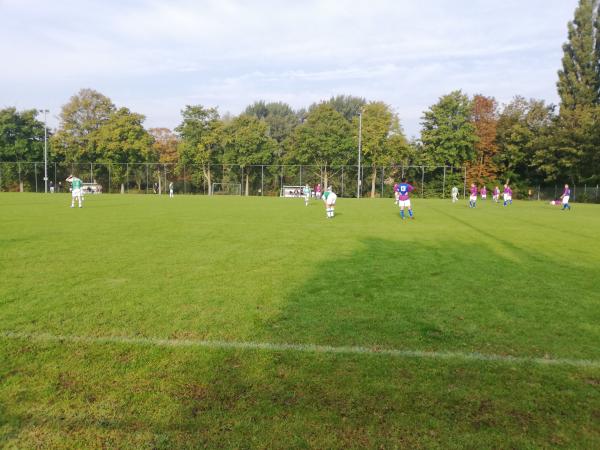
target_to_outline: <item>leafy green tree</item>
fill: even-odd
[[[142,114],[132,113],[128,108],[120,108],[110,115],[107,121],[103,123],[101,127],[94,132],[93,138],[100,161],[111,165],[113,177],[121,183],[121,194],[125,191],[126,164],[156,161],[158,155],[153,150],[153,137],[142,127],[145,118]]]
[[[277,141],[269,136],[267,123],[258,119],[254,116],[244,114],[237,117],[226,127],[224,135],[224,145],[225,149],[224,160],[231,163],[239,164],[242,170],[242,180],[245,174],[245,195],[249,196],[249,183],[250,175],[246,170],[249,165],[268,164],[272,162],[277,146]]]
[[[178,136],[174,132],[167,128],[152,128],[148,130],[154,141],[153,146],[153,150],[158,156],[158,162],[165,164],[175,164],[178,162],[179,158],[178,150],[179,140]]]
[[[37,119],[38,111],[34,110],[17,111],[14,107],[0,109],[0,161],[39,161],[43,160],[44,145],[44,123]]]
[[[325,187],[328,183],[329,168],[333,166],[346,165],[356,157],[356,149],[355,134],[351,125],[345,118],[330,105],[326,103],[321,103],[309,112],[303,124],[296,128],[289,143],[290,149],[288,157],[295,162],[302,164],[318,164],[322,170]]]
[[[179,154],[180,164],[196,164],[200,165],[207,183],[210,196],[212,193],[212,181],[211,164],[216,164],[223,152],[223,132],[224,126],[222,121],[216,108],[206,108],[201,105],[187,105],[185,109],[181,112],[183,121],[175,130],[180,135]]]
[[[421,140],[426,158],[434,165],[447,165],[458,167],[474,159],[475,153],[475,145],[477,141],[476,130],[472,121],[473,105],[468,96],[459,91],[455,91],[440,98],[438,102],[425,112],[422,123]]]
[[[111,114],[115,112],[116,108],[109,98],[92,89],[82,89],[63,106],[60,115],[60,123],[58,131],[53,137],[52,141],[54,154],[69,162],[85,160],[93,161],[101,157],[97,151],[94,135],[109,119]]]
[[[598,0],[580,0],[575,12],[575,17],[568,25],[568,40],[563,46],[562,68],[558,73],[559,79],[557,85],[559,95],[561,99],[561,109],[574,109],[579,106],[592,106],[598,104],[600,97],[600,42],[598,20],[596,16],[598,12]]]
[[[300,121],[297,115],[294,111],[288,104],[281,102],[266,103],[263,101],[258,101],[247,107],[243,114],[255,117],[266,122],[268,126],[268,132],[270,137],[276,140],[280,146],[286,139],[290,137],[295,127],[299,125]]]
[[[365,163],[371,165],[371,198],[375,197],[377,172],[378,168],[396,163],[408,146],[407,142],[400,125],[400,122],[397,116],[388,105],[382,102],[370,102],[362,109],[362,151],[365,159]],[[357,123],[358,119],[355,119],[353,128],[357,129],[358,125]]]
[[[348,122],[352,122],[358,115],[367,102],[364,98],[348,95],[337,95],[339,96],[332,97],[325,102],[312,104],[309,108],[309,112],[316,108],[321,104],[324,103],[330,106],[344,117]]]
[[[547,105],[543,100],[527,99],[517,95],[509,104],[505,105],[498,118],[496,140],[498,147],[498,151],[494,159],[500,173],[513,180],[522,180],[533,181],[536,177],[538,172],[534,165],[534,156],[537,152],[540,158],[544,153],[549,152],[548,146],[549,134],[553,125],[555,118],[553,105]]]

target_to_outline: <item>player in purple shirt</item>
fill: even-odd
[[[481,196],[482,200],[486,200],[487,198],[487,190],[486,186],[483,186],[480,191]]]
[[[472,183],[470,189],[469,207],[471,208],[475,208],[476,206],[477,197],[478,193],[478,189],[474,183]]]
[[[412,210],[409,195],[414,189],[411,185],[406,182],[406,178],[403,178],[401,183],[397,185],[398,198],[398,202],[400,209],[400,215],[403,221],[404,219],[404,207],[408,208],[409,215],[411,219],[414,219],[413,211]]]
[[[498,186],[496,186],[493,191],[493,199],[497,204],[499,200],[500,191]]]
[[[563,206],[561,210],[566,210],[566,209],[570,210],[571,208],[569,204],[569,200],[571,192],[568,184],[565,184],[564,190],[562,195],[561,196],[562,204]]]
[[[508,204],[512,205],[512,191],[508,184],[505,184],[504,187],[503,197],[504,201],[504,206],[508,206],[506,205]]]

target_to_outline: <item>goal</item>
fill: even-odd
[[[212,195],[241,195],[242,189],[242,185],[239,183],[212,183]]]
[[[283,186],[281,190],[281,197],[292,198],[296,198],[303,197],[303,192],[304,186]],[[311,190],[311,194],[312,196],[312,192]]]

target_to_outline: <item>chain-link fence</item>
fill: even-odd
[[[241,186],[240,195],[261,196],[278,196],[284,186],[332,186],[340,197],[393,197],[393,185],[404,177],[415,187],[414,195],[425,198],[449,198],[452,187],[456,186],[464,197],[467,193],[467,175],[464,168],[443,166],[395,166],[383,167],[361,166],[359,177],[358,166],[287,165],[249,165],[245,166],[234,164],[206,165],[195,165],[144,163],[117,164],[93,162],[80,163],[50,162],[48,166],[48,181],[57,193],[67,191],[69,187],[65,180],[71,173],[87,183],[98,185],[103,193],[162,194],[167,192],[169,184],[173,183],[176,194],[190,194],[211,195],[213,185],[235,184]],[[29,192],[45,192],[44,162],[0,162],[0,191]],[[562,192],[562,184],[533,186],[521,185],[513,186],[514,198],[545,201],[559,198]],[[600,190],[598,185],[592,186],[584,183],[571,186],[573,201],[586,202],[600,202]],[[490,183],[488,191],[496,184]],[[499,180],[498,184],[502,191],[502,184]]]

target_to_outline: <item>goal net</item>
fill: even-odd
[[[303,192],[304,186],[283,186],[281,190],[281,197],[292,198],[296,198],[303,197]],[[312,196],[312,191],[311,194]]]
[[[242,185],[239,183],[212,183],[212,195],[241,195],[242,189]]]

